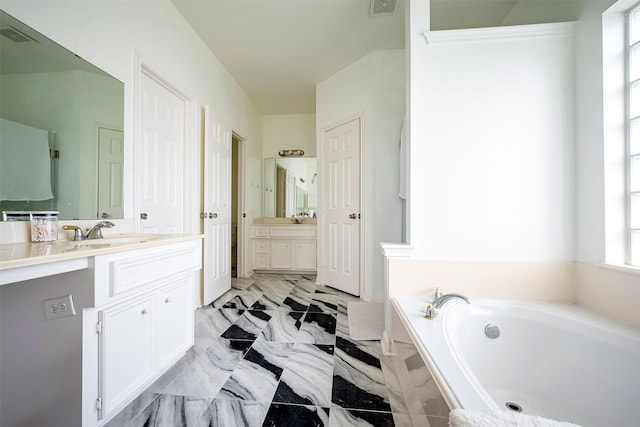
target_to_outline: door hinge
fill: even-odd
[[[96,333],[98,334],[102,334],[103,330],[103,327],[102,322],[97,322],[96,325]]]
[[[102,399],[103,398],[99,397],[96,399],[95,406],[97,411],[101,411],[102,409]]]

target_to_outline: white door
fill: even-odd
[[[184,221],[183,215],[184,182],[185,120],[186,104],[185,100],[144,72],[141,75],[140,112],[141,131],[138,161],[140,183],[138,187],[139,194],[140,230],[146,233],[182,233]]]
[[[124,214],[123,209],[123,196],[122,192],[123,186],[124,140],[123,131],[100,127],[98,130],[98,195],[97,218],[123,218]]]
[[[353,295],[359,295],[360,289],[360,130],[360,119],[356,119],[325,132],[323,140],[323,166],[324,207],[323,211],[324,223],[324,257],[323,261],[325,284]]]
[[[228,290],[231,286],[231,179],[231,151],[232,135],[231,130],[223,126],[210,108],[206,107],[205,112],[204,195],[204,211],[203,215],[204,227],[204,278],[202,298],[202,304],[208,304]]]

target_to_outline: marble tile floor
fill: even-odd
[[[379,341],[353,341],[349,335],[347,303],[357,298],[330,288],[316,285],[314,275],[257,274],[249,278],[233,278],[231,290],[209,305],[195,312],[195,344],[182,359],[106,425],[113,426],[195,426],[247,426],[420,426],[443,427],[448,425],[448,408],[413,345],[397,342],[397,356],[383,356]]]

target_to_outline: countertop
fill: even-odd
[[[139,249],[192,240],[202,239],[203,235],[146,234],[145,234],[124,234],[120,235],[111,235],[101,239],[82,241],[59,240],[50,242],[31,243],[27,242],[0,244],[0,271],[16,268],[32,266],[61,261],[66,261],[131,250]]]

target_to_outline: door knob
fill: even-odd
[[[353,213],[349,215],[349,218],[352,219],[356,219],[357,215],[354,213]]]
[[[148,214],[146,213],[142,213],[141,212],[140,217],[142,220],[146,220],[148,218]]]
[[[104,211],[101,215],[102,218],[108,218],[109,216],[109,214],[105,212]]]
[[[216,213],[209,213],[209,217],[210,219],[214,219],[218,217],[218,214]]]

